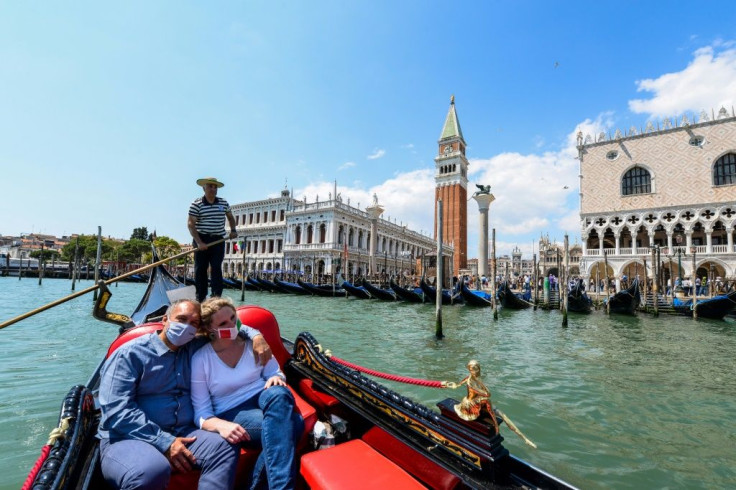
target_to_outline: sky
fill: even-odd
[[[542,233],[560,243],[567,232],[572,244],[580,240],[578,163],[574,146],[577,132],[597,134],[725,106],[730,111],[736,97],[736,11],[730,1],[710,1],[697,6],[681,1],[615,2],[479,1],[273,1],[45,2],[0,2],[0,235],[81,233],[126,238],[140,225],[185,243],[190,240],[186,225],[187,206],[202,193],[195,180],[212,175],[227,184],[218,193],[232,204],[278,196],[284,187],[310,202],[327,199],[335,183],[344,200],[365,209],[375,193],[385,210],[383,217],[430,235],[434,220],[434,157],[452,94],[467,147],[469,196],[478,184],[490,184],[496,199],[491,205],[489,226],[496,229],[498,254],[507,253],[517,245],[530,257]],[[468,202],[468,258],[477,257],[479,222],[477,204]]]

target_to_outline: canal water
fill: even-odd
[[[502,409],[538,447],[535,451],[502,425],[506,446],[516,455],[582,488],[736,488],[736,321],[708,321],[666,316],[608,317],[599,311],[587,316],[570,316],[569,325],[562,328],[560,312],[534,311],[502,311],[494,322],[491,310],[457,306],[443,308],[445,339],[434,339],[434,306],[246,292],[246,303],[264,306],[275,313],[285,337],[293,340],[300,331],[309,331],[337,356],[373,369],[424,379],[460,381],[467,373],[464,366],[469,359],[479,359],[495,405]],[[91,318],[92,297],[91,293],[1,330],[0,379],[0,490],[20,487],[52,428],[56,425],[61,400],[72,385],[86,382],[117,330]],[[41,287],[35,279],[0,278],[0,322],[70,294],[70,281],[46,279]],[[111,287],[113,295],[108,310],[130,313],[139,301],[145,285],[122,283]],[[430,406],[449,395],[461,399],[464,390],[438,390],[384,382],[388,386]],[[91,286],[92,281],[81,281],[76,290]],[[241,293],[225,291],[238,303]]]

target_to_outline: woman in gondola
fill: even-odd
[[[269,488],[294,488],[296,472],[295,445],[303,429],[303,421],[298,413],[294,412],[294,397],[286,386],[285,377],[274,357],[264,366],[259,365],[253,355],[248,341],[238,336],[237,315],[233,303],[227,298],[210,298],[202,304],[202,324],[210,336],[211,342],[201,348],[192,359],[191,393],[195,414],[195,424],[205,430],[216,432],[232,444],[240,444],[246,447],[262,447],[253,471],[251,488],[258,488],[267,484]]]

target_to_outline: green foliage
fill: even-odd
[[[134,228],[133,232],[130,238],[132,240],[136,239],[139,240],[150,240],[150,236],[148,232],[147,227],[136,227],[138,228]]]
[[[72,240],[62,248],[61,255],[62,260],[66,261],[70,260],[74,257],[75,249],[77,249],[77,257],[83,262],[95,262],[97,253],[97,235],[79,235],[79,237]],[[103,238],[101,246],[101,252],[103,257],[108,257],[110,253],[114,248],[114,242]]]
[[[58,259],[60,254],[59,251],[53,250],[44,249],[43,251],[39,250],[35,250],[30,253],[30,257],[35,258],[39,258],[43,255],[43,260],[50,261],[55,257]]]
[[[148,253],[150,258],[151,244],[147,240],[132,238],[130,240],[125,242],[118,248],[117,252],[119,252],[119,260],[130,262],[144,262],[144,255]]]

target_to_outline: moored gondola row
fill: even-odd
[[[248,276],[244,282],[233,279],[225,281],[225,286],[240,290],[242,285],[246,290],[298,295],[348,298],[356,300],[371,300],[436,304],[436,289],[422,277],[415,286],[400,286],[393,277],[388,280],[388,288],[382,288],[365,279],[361,280],[359,285],[348,281],[339,276],[337,281],[333,284],[318,285],[298,279],[295,283],[276,278],[270,279]],[[588,314],[594,309],[600,309],[610,314],[634,315],[639,311],[650,311],[642,301],[641,286],[638,280],[634,280],[629,286],[596,305],[586,292],[584,282],[578,281],[567,290],[569,312]],[[442,305],[465,305],[475,307],[493,307],[494,301],[490,291],[472,289],[463,281],[457,281],[453,289],[442,289]],[[705,299],[699,299],[696,306],[699,317],[721,319],[736,309],[736,290],[725,294]],[[497,288],[496,301],[499,306],[509,310],[526,309],[542,303],[535,302],[530,290],[514,291],[507,282],[502,281]],[[693,316],[693,301],[675,300],[666,311],[675,314]],[[560,291],[552,291],[552,297]]]

